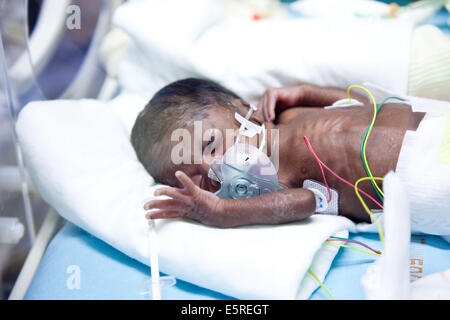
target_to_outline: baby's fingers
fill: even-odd
[[[182,190],[176,188],[168,187],[163,187],[165,188],[160,188],[155,191],[154,194],[156,196],[167,196],[174,199],[178,200],[187,204],[189,201],[190,197],[182,192]]]
[[[185,189],[187,189],[190,193],[191,195],[195,195],[198,191],[198,186],[194,184],[194,183],[185,173],[181,171],[177,171],[175,174],[175,175],[180,182],[181,182]]]
[[[267,94],[264,94],[261,98],[258,104],[257,105],[257,109],[262,111],[261,112],[264,120],[267,121],[269,120],[268,113],[267,108],[268,110],[267,101]]]
[[[267,109],[267,120],[269,121],[273,121],[275,118],[275,112],[277,101],[277,96],[275,92],[273,92],[268,96]]]
[[[174,199],[165,199],[163,200],[152,200],[148,202],[144,205],[144,209],[147,210],[155,209],[176,210],[180,210],[186,207],[185,206],[184,204],[178,200]]]
[[[275,89],[267,89],[266,91],[259,102],[257,108],[262,110],[263,116],[266,121],[273,121],[275,118],[276,97],[276,93]]]
[[[181,211],[171,210],[159,210],[151,212],[150,212],[146,214],[146,218],[149,219],[164,219],[177,218],[181,218],[185,216],[185,213]]]

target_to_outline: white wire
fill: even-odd
[[[150,219],[148,223],[149,227],[149,233],[150,255],[151,281],[152,300],[161,300],[162,296],[161,291],[161,287],[159,270],[158,251],[157,237],[154,220]]]

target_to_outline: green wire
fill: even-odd
[[[373,124],[374,123],[371,123],[368,128],[362,140],[360,152],[361,152],[361,157],[363,161],[363,165],[367,175],[369,176],[369,172],[364,160],[365,158],[363,151],[363,146],[367,137],[367,135],[369,131]],[[398,97],[392,96],[384,99],[378,107],[376,111],[376,116],[384,103],[388,100],[392,99],[396,99],[401,101],[405,101],[405,99]],[[379,192],[377,189],[373,180],[370,180],[371,183],[375,190],[375,191],[381,200],[384,201],[383,197]]]
[[[315,274],[313,272],[310,268],[307,272],[308,272],[319,285],[327,294],[331,299],[335,300],[334,296],[331,293]],[[364,161],[365,157],[363,151],[363,147],[364,143],[367,138],[367,135],[370,129],[374,125],[371,123],[368,128],[363,138],[361,145],[361,156],[363,160],[363,164],[366,172],[369,177],[368,169],[366,166]],[[374,255],[378,255],[368,251],[353,247],[342,244],[335,243],[327,241],[325,243],[339,246],[356,250],[362,252]],[[376,116],[380,109],[385,102],[390,99],[396,99],[401,101],[405,101],[405,99],[399,97],[391,96],[393,97],[388,97],[384,99],[378,107],[376,111]],[[371,182],[381,200],[383,201],[383,198],[376,188],[372,179]],[[344,239],[346,238],[332,237],[330,238]]]
[[[320,280],[313,272],[311,269],[308,269],[308,272],[320,286],[327,294],[331,299],[335,300],[334,296],[331,293]]]
[[[337,243],[329,241],[325,241],[325,243],[342,247],[355,250],[361,252],[368,254],[375,255],[375,256],[379,256],[379,254],[358,248],[354,247],[339,243]]]

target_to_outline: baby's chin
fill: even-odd
[[[211,187],[209,191],[214,192],[218,191],[220,189],[221,185],[218,181],[208,178],[208,179],[210,182]]]
[[[199,184],[199,187],[202,189],[213,193],[219,190],[221,186],[221,185],[219,182],[212,179],[208,177],[202,177],[202,178]]]

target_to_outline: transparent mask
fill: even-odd
[[[209,177],[221,183],[221,187],[215,194],[222,198],[230,198],[234,199],[245,198],[249,198],[277,191],[282,187],[278,184],[277,172],[275,167],[268,156],[258,148],[248,144],[237,143],[227,150],[222,159],[218,158],[214,158],[210,164],[210,172]]]

